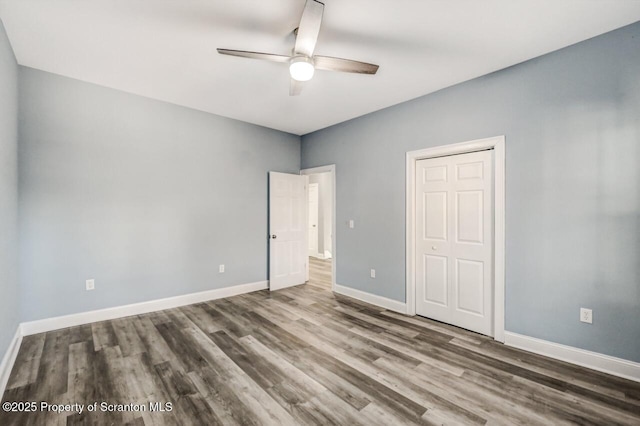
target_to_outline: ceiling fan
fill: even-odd
[[[238,50],[217,48],[218,53],[227,55],[266,60],[275,62],[288,63],[291,77],[290,92],[291,96],[299,95],[302,89],[302,82],[308,81],[313,77],[315,69],[366,74],[375,74],[380,66],[372,64],[353,60],[317,55],[313,55],[318,37],[323,15],[324,4],[316,0],[307,0],[305,5],[299,26],[294,32],[296,36],[295,45],[291,56]]]

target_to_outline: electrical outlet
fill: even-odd
[[[350,220],[349,221],[349,228],[353,229],[355,226],[354,220],[352,219]]]
[[[226,265],[222,264],[220,265],[219,266],[219,273],[224,273],[225,271],[225,266]]]
[[[94,290],[95,288],[95,280],[93,279],[88,279],[90,280],[86,280],[86,289],[87,291]]]
[[[583,322],[587,323],[592,324],[593,317],[592,316],[592,310],[590,309],[584,308],[580,308],[580,321]]]
[[[371,279],[372,278],[376,278],[376,273],[375,269],[371,269],[370,272]]]

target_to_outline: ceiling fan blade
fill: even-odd
[[[375,74],[380,66],[377,65],[353,60],[324,56],[316,56],[313,58],[315,69],[345,72],[367,74]]]
[[[292,96],[296,96],[300,95],[301,91],[302,91],[303,83],[292,78],[290,80],[290,91],[289,95]]]
[[[296,55],[303,55],[309,57],[313,55],[321,26],[324,7],[324,4],[315,0],[307,0],[305,6],[297,32],[296,41],[294,51]]]
[[[237,50],[224,49],[218,48],[217,51],[221,54],[240,57],[265,60],[275,62],[287,63],[291,60],[289,56],[273,54],[247,51]]]

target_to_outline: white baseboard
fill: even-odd
[[[4,393],[14,364],[18,353],[23,336],[20,325],[18,325],[16,332],[0,364],[0,400]]]
[[[392,311],[404,314],[407,312],[406,303],[369,293],[363,291],[340,285],[336,283],[335,285],[334,292],[360,300]]]
[[[510,332],[505,332],[505,345],[517,348],[581,366],[613,375],[631,380],[640,382],[640,363],[635,362],[598,353],[522,335]]]
[[[75,326],[101,321],[142,314],[212,300],[268,289],[268,280],[251,283],[183,295],[116,307],[80,313],[21,323],[22,335],[30,335]]]

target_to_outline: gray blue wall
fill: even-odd
[[[19,154],[21,262],[20,275],[23,321],[27,321],[266,280],[267,274],[267,174],[270,170],[298,173],[300,157],[299,137],[31,69],[20,67],[20,141]],[[95,278],[95,291],[85,291],[85,279]],[[218,264],[226,264],[225,274],[218,274]]]
[[[18,136],[17,132],[18,94],[18,67],[3,25],[0,20],[0,362],[16,332],[19,321],[19,308],[17,254],[18,243],[17,228],[18,196],[17,191],[17,148]]]
[[[302,168],[335,163],[337,176],[337,283],[400,301],[405,300],[405,155],[406,151],[500,135],[506,135],[507,174],[506,215],[506,330],[632,360],[640,362],[640,22],[624,28],[507,69],[302,137]],[[578,322],[580,306],[593,309],[593,326]],[[370,268],[376,268],[377,279],[368,278]],[[347,228],[348,219],[355,219],[355,229]]]

